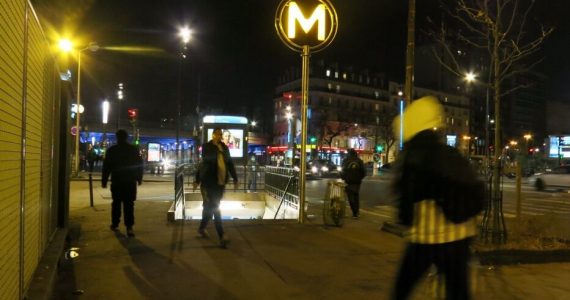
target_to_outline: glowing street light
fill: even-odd
[[[468,82],[470,83],[475,81],[475,80],[477,76],[476,74],[472,72],[468,72],[467,74],[466,72],[464,79]]]
[[[97,51],[100,48],[98,44],[94,42],[90,42],[88,46],[82,49],[77,50],[78,59],[77,76],[77,107],[81,108],[81,69],[81,53],[86,50],[89,50],[93,52]],[[76,113],[76,124],[75,147],[74,176],[77,176],[79,173],[79,159],[80,137],[80,113]],[[68,39],[62,39],[59,43],[59,48],[64,52],[70,53],[74,50],[73,43]]]
[[[179,29],[178,35],[181,41],[181,47],[179,67],[178,73],[177,96],[177,113],[176,136],[176,165],[180,164],[179,149],[180,141],[179,141],[181,121],[181,90],[182,72],[183,62],[186,57],[187,45],[191,39],[192,35],[192,31],[186,26]]]

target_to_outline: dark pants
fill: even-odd
[[[137,182],[127,183],[111,183],[112,203],[112,225],[117,227],[120,222],[121,214],[121,209],[123,209],[124,217],[124,223],[127,228],[134,226],[134,201],[136,200],[137,186]]]
[[[348,184],[345,188],[345,189],[353,216],[358,216],[359,214],[359,196],[360,184]]]
[[[222,223],[221,213],[219,208],[220,202],[223,196],[224,190],[224,186],[217,185],[213,187],[202,188],[201,191],[203,199],[203,207],[202,218],[199,229],[204,230],[207,226],[209,221],[214,217],[214,222],[218,236],[222,238],[224,234]]]
[[[471,238],[443,244],[424,244],[408,243],[397,278],[394,292],[391,299],[407,299],[415,284],[431,265],[435,263],[438,273],[445,275],[445,299],[469,299],[470,295],[468,285],[468,262],[470,254],[469,247]]]

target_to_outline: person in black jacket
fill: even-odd
[[[366,175],[366,170],[363,162],[357,155],[356,151],[353,149],[349,149],[347,156],[343,162],[342,166],[341,177],[347,185],[346,185],[345,189],[351,209],[353,215],[353,219],[358,219],[359,215],[359,192],[362,180]]]
[[[194,190],[199,184],[203,199],[203,208],[202,219],[199,227],[198,234],[202,237],[206,238],[209,236],[205,230],[213,215],[217,233],[220,240],[220,245],[225,248],[229,241],[224,234],[219,206],[224,193],[226,182],[227,184],[230,174],[233,178],[234,188],[237,188],[238,180],[234,165],[230,155],[228,147],[221,141],[222,137],[222,128],[214,128],[212,136],[212,140],[202,145],[202,159],[199,169],[196,173],[194,185]]]
[[[109,176],[111,176],[112,210],[112,221],[110,227],[112,231],[117,231],[121,215],[121,205],[123,209],[124,219],[124,223],[127,229],[127,235],[134,238],[133,224],[134,226],[134,201],[136,200],[137,186],[142,184],[143,172],[143,162],[139,152],[138,148],[132,145],[127,142],[128,134],[125,130],[119,130],[116,132],[117,144],[108,149],[103,163],[102,180],[102,187],[106,188]]]
[[[393,124],[395,136],[401,136],[404,142],[403,150],[398,156],[394,171],[393,191],[397,198],[399,210],[399,218],[402,224],[409,227],[408,242],[396,281],[395,287],[392,295],[392,299],[407,299],[415,284],[432,264],[436,266],[438,273],[444,275],[446,299],[469,299],[468,272],[469,248],[472,238],[476,233],[475,216],[482,210],[484,199],[484,188],[468,161],[457,149],[446,145],[441,132],[445,118],[442,105],[433,97],[425,97],[412,102],[403,114],[403,122],[397,117]]]

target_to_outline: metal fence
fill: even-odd
[[[280,201],[279,206],[276,212],[276,216],[283,205],[297,209],[299,205],[299,172],[290,168],[266,166],[265,169],[265,191],[268,196],[271,196]]]

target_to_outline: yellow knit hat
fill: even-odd
[[[418,133],[427,129],[434,129],[443,127],[446,124],[443,122],[444,116],[444,111],[443,107],[435,97],[431,96],[426,96],[412,102],[405,110],[403,116],[403,124],[400,125],[400,116],[397,116],[392,123],[393,132],[396,139],[400,139],[400,127],[403,125],[403,133],[402,138],[404,143],[414,137]]]

